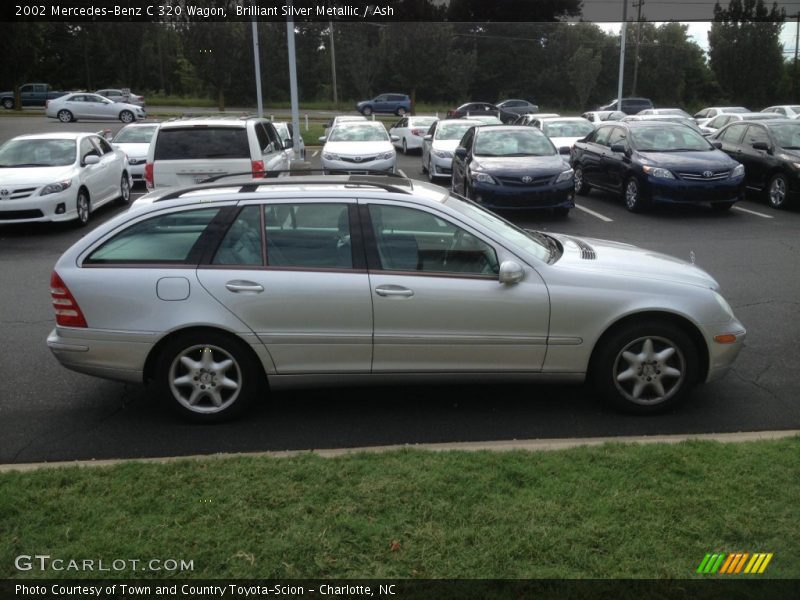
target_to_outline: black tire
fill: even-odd
[[[216,422],[232,418],[241,414],[261,395],[264,388],[263,369],[245,343],[229,334],[212,330],[200,330],[179,335],[166,343],[159,354],[155,381],[159,392],[172,409],[185,419],[197,422]],[[183,358],[195,362],[191,367]],[[215,396],[220,405],[215,405]]]
[[[14,100],[11,98],[4,98],[2,102],[3,108],[10,110],[14,108]]]
[[[583,168],[577,165],[574,169],[574,173],[575,193],[579,195],[588,195],[591,190],[590,184],[586,183],[583,174]]]
[[[78,193],[76,200],[77,219],[76,219],[75,224],[79,227],[84,227],[89,223],[91,212],[91,201],[88,192],[82,188]]]
[[[646,200],[642,196],[640,183],[636,177],[632,176],[625,182],[625,186],[623,189],[623,199],[627,210],[634,213],[639,213],[644,211],[648,208]]]
[[[568,216],[571,209],[570,207],[558,207],[553,209],[554,215],[558,217],[566,217]]]
[[[721,212],[726,212],[730,210],[736,202],[717,202],[711,204],[712,211]]]
[[[409,154],[408,153],[407,143],[405,139],[405,137],[402,141],[402,153],[405,155]]]
[[[127,110],[120,111],[119,117],[120,121],[127,124],[135,121],[135,115],[131,111]]]
[[[364,116],[368,116],[372,115],[373,111],[371,107],[368,106],[363,108],[362,113]]]
[[[118,199],[118,203],[124,206],[129,205],[131,200],[131,190],[130,181],[126,172],[123,172],[120,183],[120,195]]]
[[[683,401],[697,380],[699,357],[698,350],[688,335],[674,325],[657,321],[643,321],[624,325],[603,337],[594,351],[590,368],[590,379],[604,401],[611,406],[622,411],[638,414],[651,414],[663,411]],[[674,350],[670,356],[663,356],[670,347]],[[651,345],[647,349],[647,339]],[[628,360],[626,354],[634,358]]]
[[[57,112],[57,116],[58,120],[64,123],[72,122],[75,120],[73,114],[69,110],[63,109]]]
[[[403,117],[407,112],[403,107],[399,107],[396,112],[396,115],[400,117]]]
[[[436,177],[431,162],[430,156],[429,154],[428,165],[426,171],[428,175],[428,178],[431,183],[435,182]]]
[[[777,173],[771,177],[769,184],[766,191],[766,197],[771,207],[777,209],[784,209],[788,204],[788,194],[789,186],[787,177],[781,173]]]

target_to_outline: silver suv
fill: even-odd
[[[732,366],[746,335],[712,277],[693,264],[626,244],[522,230],[475,204],[432,185],[395,176],[342,176],[228,179],[191,187],[153,192],[135,202],[128,211],[95,228],[63,254],[52,273],[51,290],[57,325],[46,342],[64,367],[96,376],[139,383],[153,381],[167,403],[194,420],[215,420],[237,414],[271,389],[294,385],[449,381],[552,380],[579,382],[589,377],[602,397],[620,408],[644,414],[665,409],[685,397],[694,383],[719,378]]]
[[[290,158],[286,150],[292,146],[282,139],[271,122],[263,118],[249,117],[217,118],[180,119],[162,123],[149,148],[145,170],[145,181],[148,189],[191,185],[215,176],[237,173],[251,172],[254,177],[263,177],[268,171],[287,171],[290,166]]]

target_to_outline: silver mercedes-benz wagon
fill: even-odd
[[[63,254],[52,273],[51,290],[57,325],[46,342],[63,366],[87,374],[130,382],[151,382],[182,415],[198,420],[215,420],[236,415],[270,390],[282,387],[363,383],[529,380],[590,381],[604,399],[622,409],[642,413],[657,412],[683,399],[694,384],[719,378],[729,369],[743,345],[745,332],[711,276],[693,264],[622,243],[522,230],[474,203],[435,186],[395,176],[347,175],[251,179],[232,179],[154,192],[137,200],[128,211],[97,227]]]

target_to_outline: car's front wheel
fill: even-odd
[[[656,321],[631,323],[620,328],[601,340],[594,353],[590,369],[591,380],[607,403],[624,411],[641,414],[648,414],[663,411],[684,399],[696,381],[698,373],[697,367],[699,360],[698,350],[687,334],[677,327]]]
[[[780,173],[778,173],[771,178],[768,188],[768,199],[769,203],[773,208],[780,209],[785,208],[787,204],[788,194],[788,182],[786,176]]]
[[[5,98],[2,103],[4,108],[10,110],[14,108],[14,100],[10,98]]]
[[[130,182],[127,173],[122,173],[120,184],[120,195],[118,200],[121,205],[129,205],[131,196]]]
[[[624,195],[625,205],[628,211],[636,213],[644,211],[646,207],[646,202],[642,195],[639,182],[636,177],[631,176],[626,182],[624,190]]]
[[[365,107],[364,109],[363,107],[362,114],[365,116],[369,116],[371,115],[373,111],[371,107]]]
[[[195,421],[220,421],[237,415],[252,404],[259,395],[263,385],[263,372],[257,360],[243,342],[222,332],[210,330],[183,334],[169,341],[162,350],[158,362],[156,382],[161,392],[172,408],[185,418]]]
[[[407,142],[405,138],[402,141],[402,153],[407,156],[408,152]]]
[[[131,111],[127,110],[122,110],[119,116],[120,121],[124,123],[130,123],[135,120],[135,116]]]
[[[74,118],[73,114],[69,110],[63,109],[57,113],[57,117],[61,122],[66,123],[73,122]]]
[[[427,170],[428,178],[430,182],[434,182],[436,178],[430,155],[429,155],[427,167]]]
[[[88,193],[83,189],[78,192],[76,201],[77,225],[80,227],[86,226],[89,222],[91,211],[91,202]]]
[[[588,195],[591,190],[590,186],[586,182],[584,176],[583,168],[577,165],[574,169],[574,175],[575,193],[581,195]]]

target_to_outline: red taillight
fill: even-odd
[[[254,178],[261,178],[266,177],[264,161],[257,160],[259,161],[252,161],[251,163],[252,169],[252,173]]]
[[[57,324],[62,326],[87,328],[87,324],[80,308],[69,290],[56,271],[52,272],[50,284],[50,291]]]
[[[154,189],[153,168],[153,163],[149,162],[146,162],[144,171],[146,187],[149,189]]]

